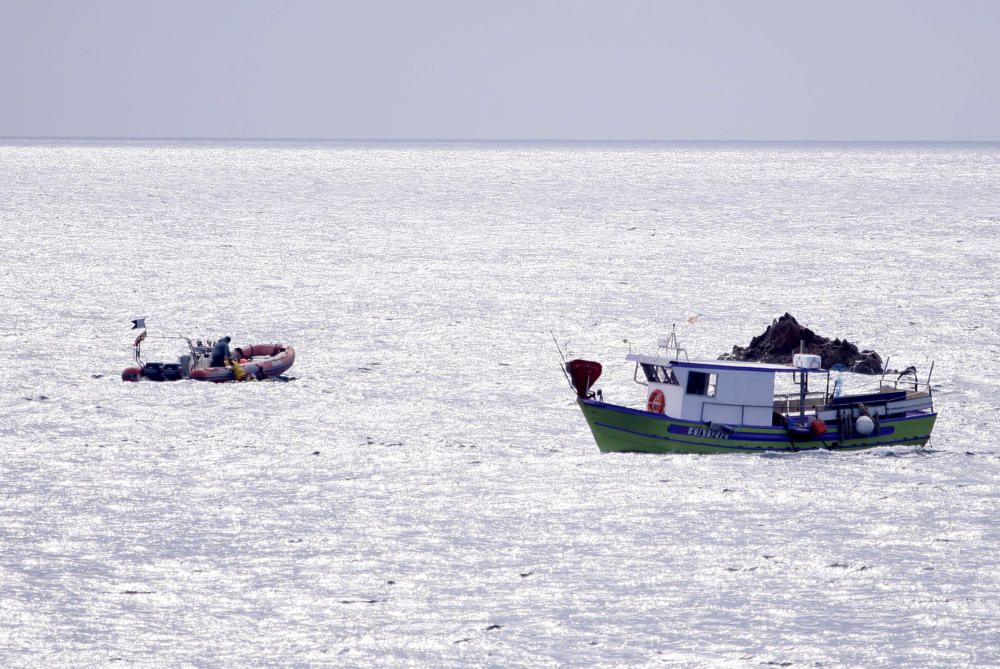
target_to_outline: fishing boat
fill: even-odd
[[[295,360],[295,348],[281,344],[256,344],[233,348],[234,358],[231,363],[224,366],[211,366],[213,342],[193,341],[189,338],[181,336],[162,336],[157,338],[185,340],[189,353],[179,356],[177,363],[147,362],[142,361],[141,346],[147,335],[144,330],[134,341],[134,365],[122,371],[122,381],[138,381],[143,379],[154,381],[174,381],[187,379],[220,383],[234,381],[264,380],[279,377],[290,369]]]
[[[720,360],[689,360],[673,332],[668,339],[659,341],[657,355],[627,354],[626,360],[635,364],[633,378],[644,390],[637,407],[606,402],[601,390],[591,390],[603,370],[598,362],[576,359],[564,364],[568,379],[577,395],[577,400],[601,452],[683,453],[738,453],[771,451],[856,450],[884,446],[923,446],[929,441],[936,417],[929,375],[921,382],[912,366],[889,380],[884,373],[875,388],[854,394],[843,393],[844,373],[822,368],[820,355],[795,354],[790,365]]]

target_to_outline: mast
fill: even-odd
[[[660,339],[658,342],[658,348],[663,348],[668,358],[671,350],[673,353],[673,358],[675,362],[680,362],[679,358],[681,353],[685,355],[685,360],[688,360],[688,355],[686,349],[680,347],[676,333],[676,324],[672,324],[672,331],[667,339]]]
[[[800,417],[804,417],[804,408],[808,382],[808,372],[800,372],[799,384],[800,386]],[[800,339],[800,354],[804,354],[804,339]]]

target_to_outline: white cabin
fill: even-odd
[[[627,360],[634,361],[642,370],[648,385],[648,394],[659,388],[665,396],[664,415],[685,420],[735,425],[772,426],[774,407],[775,373],[826,371],[818,369],[818,356],[802,356],[801,367],[773,364],[730,361],[678,361],[662,357],[629,353]]]

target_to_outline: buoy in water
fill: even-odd
[[[870,436],[874,430],[875,425],[873,419],[868,416],[862,415],[857,418],[854,425],[856,433],[862,436]]]

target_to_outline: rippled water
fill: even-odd
[[[0,223],[3,229],[0,340],[5,364],[0,375],[0,663],[6,666],[162,665],[497,666],[626,665],[724,666],[984,666],[1000,664],[999,514],[1000,452],[992,425],[1000,418],[1000,145],[599,145],[36,143],[0,144]],[[691,356],[716,356],[756,334],[785,310],[821,333],[877,349],[895,367],[933,368],[939,417],[931,448],[840,454],[697,456],[601,455],[566,387],[549,330],[575,354],[605,362],[604,392],[609,401],[636,401],[627,349],[651,350],[674,321]],[[137,316],[146,316],[152,334],[232,335],[235,343],[285,341],[298,351],[292,382],[234,385],[121,383]],[[150,339],[146,359],[171,360],[181,352],[178,340]]]

